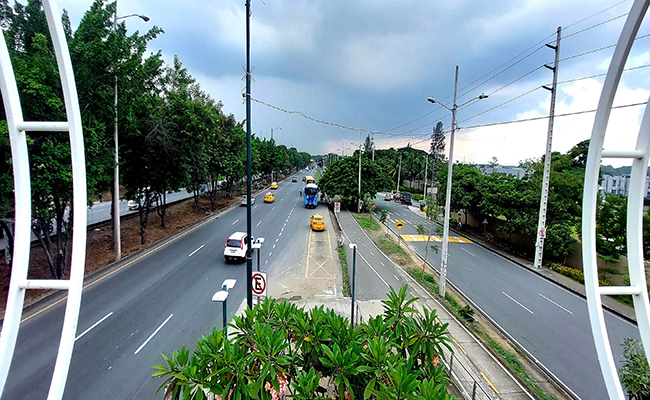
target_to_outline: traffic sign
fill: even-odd
[[[396,225],[399,230],[401,231],[402,228],[404,224],[403,224],[402,220],[399,220]]]
[[[539,236],[541,239],[545,239],[546,235],[546,228],[540,228],[539,232]]]
[[[336,213],[340,213],[340,202],[335,202],[334,205],[334,212]]]
[[[252,276],[252,290],[254,295],[261,296],[266,296],[267,292],[267,274],[264,272],[254,272]]]

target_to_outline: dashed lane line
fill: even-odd
[[[259,221],[256,226],[257,227],[263,222],[261,221]]]
[[[203,248],[206,245],[202,245],[199,247],[187,256],[190,257]]]
[[[452,338],[452,339],[454,342],[461,350],[466,356],[467,354],[467,353],[457,340]]]
[[[146,345],[162,328],[173,316],[173,314],[170,314],[170,315],[149,337],[134,353],[134,355],[137,355]]]
[[[534,313],[529,309],[516,300],[512,297],[506,293],[502,291],[502,295],[503,294],[517,304],[521,307],[523,308],[531,314],[534,315]]]
[[[467,250],[463,248],[460,249],[462,250],[474,257],[475,257],[477,256]]]
[[[76,342],[78,340],[97,326],[102,322],[108,318],[112,315],[113,315],[113,312],[110,312],[105,316],[94,324],[79,335],[73,340]]]
[[[568,313],[573,315],[573,312],[572,312],[566,308],[557,303],[549,298],[540,293],[539,294],[540,296],[547,300],[555,305]]]
[[[233,225],[233,226],[240,221],[239,220],[238,218],[237,220],[232,223],[231,225]]]

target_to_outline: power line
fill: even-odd
[[[562,38],[564,40],[576,35],[580,34],[605,24],[616,20],[623,17],[627,16],[629,13],[625,13],[594,25],[590,26],[579,31],[577,31]]]
[[[464,129],[472,129],[482,127],[487,127],[494,126],[511,124],[516,123],[533,121],[547,119],[550,117],[548,116],[541,116],[539,117],[529,118],[525,119],[508,121],[499,122],[465,127],[458,127],[457,130]],[[556,114],[555,117],[561,117],[578,115],[596,112],[598,110],[595,109],[591,110],[586,110],[569,113],[561,114]],[[623,105],[617,106],[613,106],[612,109],[618,109],[644,105],[648,103],[646,100],[646,102],[642,102]]]
[[[619,2],[592,15],[574,23],[570,25],[565,28],[565,31],[574,26],[580,23],[592,18],[605,12],[619,5],[628,1],[629,0],[623,0]]]

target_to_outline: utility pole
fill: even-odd
[[[360,143],[359,150],[359,167],[358,186],[358,194],[359,198],[358,205],[358,212],[361,212],[361,151],[362,147]]]
[[[375,133],[373,133],[372,148],[372,160],[374,163],[375,159]]]
[[[247,295],[247,303],[249,310],[253,304],[252,283],[252,254],[251,237],[252,233],[251,182],[252,178],[251,167],[251,85],[250,52],[250,17],[251,13],[250,6],[250,0],[246,0],[246,91],[246,115],[247,137],[247,228],[247,264],[246,273]]]
[[[400,155],[399,159],[399,163],[398,176],[397,185],[396,194],[399,193],[399,187],[401,175],[401,164],[402,156]]]
[[[114,93],[114,141],[115,149],[114,160],[115,164],[114,169],[114,182],[112,200],[113,228],[113,233],[115,257],[115,261],[119,261],[121,258],[121,237],[119,201],[119,174],[118,131],[118,83],[117,70],[115,70]],[[117,33],[117,0],[115,3],[115,8],[113,28],[113,32]]]
[[[427,155],[425,157],[425,172],[424,189],[423,198],[426,205],[426,191],[427,181],[428,163],[428,152]]]
[[[450,148],[448,164],[448,171],[445,204],[445,214],[441,261],[440,274],[440,279],[439,292],[440,296],[445,297],[448,254],[448,249],[449,235],[451,191],[453,168],[453,161],[454,139],[456,127],[457,101],[457,94],[459,67],[456,66],[455,78],[454,99],[452,110],[452,121],[450,137]]]
[[[551,160],[552,138],[556,97],[557,78],[558,72],[559,56],[561,32],[561,27],[558,27],[557,34],[556,45],[554,46],[547,44],[545,45],[555,51],[555,59],[554,66],[545,65],[545,67],[553,71],[553,80],[551,89],[545,86],[542,86],[551,92],[550,112],[547,138],[542,189],[539,216],[537,234],[534,268],[538,269],[542,267],[544,240],[546,236],[546,217],[551,165]]]

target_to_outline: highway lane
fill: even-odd
[[[583,399],[608,398],[598,363],[588,318],[586,303],[584,299],[476,244],[449,242],[448,279],[555,375]],[[639,338],[638,330],[636,326],[611,313],[605,312],[614,357],[622,366],[622,340],[628,337]],[[417,234],[417,224],[422,224],[428,232],[429,221],[402,205],[384,201],[382,196],[377,196],[378,211],[385,208],[389,211],[393,220],[403,219],[405,225],[402,230],[401,235]],[[409,241],[408,244],[424,257],[425,242]],[[428,261],[436,267],[440,265],[441,254],[429,251]],[[390,228],[397,232],[392,222]]]
[[[193,348],[200,335],[210,332],[215,325],[220,327],[221,307],[211,302],[212,294],[220,288],[223,279],[234,278],[238,281],[229,298],[229,310],[234,311],[245,298],[245,264],[226,264],[223,258],[223,247],[228,235],[237,230],[246,231],[245,206],[236,208],[178,238],[171,244],[143,257],[134,259],[125,267],[84,289],[78,329],[78,336],[90,328],[76,343],[64,398],[70,399],[91,398],[153,398],[160,380],[151,379],[152,365],[163,362],[159,354],[183,347]],[[65,305],[63,301],[23,322],[3,399],[42,398],[46,396],[51,378]],[[270,279],[283,268],[273,263],[273,245],[279,252],[292,242],[292,236],[301,234],[291,223],[306,225],[306,221],[298,221],[295,210],[304,210],[298,200],[298,189],[303,183],[292,184],[289,179],[280,183],[275,204],[263,204],[263,192],[257,196],[253,212],[253,236],[268,238],[262,249],[262,264],[266,264]]]

